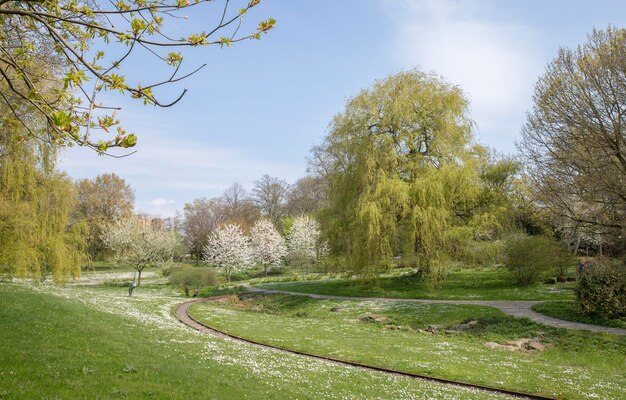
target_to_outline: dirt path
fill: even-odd
[[[538,400],[555,400],[554,398],[523,393],[500,388],[495,388],[474,384],[432,377],[357,363],[288,349],[277,346],[265,344],[233,335],[227,333],[213,328],[192,318],[188,312],[190,306],[199,302],[217,300],[222,296],[215,296],[217,297],[199,299],[180,304],[175,308],[175,317],[181,322],[203,333],[221,338],[234,340],[246,343],[261,348],[293,354],[328,363],[356,368],[371,372],[379,372],[432,382],[436,382],[444,385],[455,386],[464,389],[474,391],[480,391],[504,396],[502,398],[510,398]],[[263,290],[256,290],[262,293]]]
[[[420,299],[383,298],[377,297],[357,297],[326,295],[278,290],[265,289],[244,284],[243,286],[250,292],[264,293],[285,294],[303,296],[318,299],[365,301],[380,301],[409,302],[435,304],[472,305],[494,307],[513,317],[525,317],[542,324],[562,328],[609,333],[617,335],[626,335],[626,329],[607,327],[562,320],[543,315],[532,310],[532,306],[544,301],[492,301],[470,300],[442,300]]]

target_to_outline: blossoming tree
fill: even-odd
[[[308,216],[300,216],[295,218],[287,239],[288,257],[291,262],[300,265],[307,265],[312,263],[321,258],[325,257],[328,253],[328,247],[327,243],[321,240],[321,233],[319,223],[314,219]]]
[[[244,234],[242,228],[237,224],[229,224],[219,228],[210,236],[207,244],[204,250],[205,260],[225,270],[228,282],[230,282],[232,272],[249,266],[252,260],[249,242],[248,238]]]
[[[153,226],[151,221],[137,217],[132,217],[117,222],[104,229],[102,239],[106,246],[114,252],[116,261],[132,266],[137,271],[137,279],[136,286],[140,286],[141,280],[141,274],[146,266],[163,266],[172,261],[176,249],[181,242],[175,232],[162,230]],[[134,281],[128,295],[132,295],[132,290],[135,285]]]
[[[273,265],[280,265],[287,253],[287,249],[284,238],[280,234],[275,228],[271,221],[267,220],[258,220],[250,231],[250,242],[252,255],[255,261],[263,266],[265,275],[267,276],[268,266]]]

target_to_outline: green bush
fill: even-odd
[[[517,235],[510,237],[507,241],[505,248],[506,261],[505,264],[517,284],[527,285],[539,282],[548,276],[551,272],[558,271],[563,271],[576,263],[563,245],[546,236],[534,236]]]
[[[216,286],[218,282],[218,279],[214,269],[209,267],[201,267],[183,266],[172,271],[169,275],[169,280],[171,284],[184,292],[187,297],[193,292],[193,296],[197,296],[200,289],[205,287]]]
[[[590,315],[595,315],[606,318],[618,318],[626,315],[626,266],[607,259],[598,259],[590,266],[579,273],[578,282],[576,293],[578,304],[584,313]]]

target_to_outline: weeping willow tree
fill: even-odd
[[[50,275],[56,283],[79,275],[81,263],[85,262],[86,228],[85,223],[72,223],[70,216],[76,198],[72,181],[66,176],[55,171],[53,150],[49,145],[33,140],[25,140],[16,127],[9,124],[3,124],[0,139],[0,273],[6,277],[32,278],[38,280]]]
[[[436,276],[450,252],[451,238],[474,233],[491,225],[495,228],[498,223],[490,209],[480,206],[486,189],[479,171],[487,159],[485,149],[475,144],[472,137],[472,123],[468,115],[468,102],[461,90],[437,77],[414,70],[397,74],[376,82],[372,88],[363,91],[348,101],[344,112],[334,117],[323,145],[314,149],[312,170],[323,171],[329,185],[328,206],[322,213],[324,229],[333,250],[345,255],[350,270],[360,274],[372,274],[390,266],[395,255],[414,260],[430,276]]]

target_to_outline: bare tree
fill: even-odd
[[[203,198],[194,199],[191,203],[184,204],[182,222],[183,238],[191,254],[195,256],[197,260],[201,259],[210,234],[224,222],[225,218],[222,204],[216,199]]]
[[[227,189],[226,189],[219,199],[220,204],[221,204],[224,223],[234,223],[240,225],[246,233],[252,226],[259,217],[259,211],[249,194],[242,185],[238,183],[235,183]]]
[[[254,182],[253,195],[254,201],[259,208],[263,216],[271,220],[274,224],[278,224],[285,211],[285,204],[287,197],[287,193],[289,188],[287,182],[278,178],[269,176],[267,174],[262,176],[259,180]]]
[[[522,131],[523,140],[519,146],[524,155],[532,181],[531,188],[540,205],[558,217],[568,219],[576,223],[579,229],[587,227],[588,232],[604,232],[611,231],[614,239],[619,238],[626,228],[626,62],[626,30],[609,26],[605,31],[594,30],[587,42],[575,49],[561,49],[556,59],[549,64],[545,73],[536,84],[533,109]]]
[[[327,184],[324,178],[320,176],[306,176],[297,180],[295,184],[290,187],[287,194],[286,209],[288,214],[296,216],[298,215],[314,213],[320,210],[323,206],[326,199],[326,194]]]

